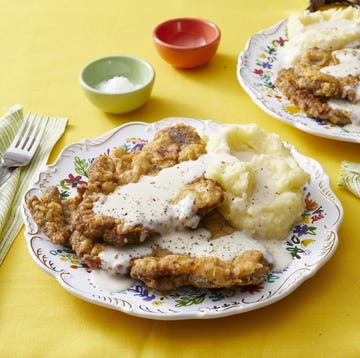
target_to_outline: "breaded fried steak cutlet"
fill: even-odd
[[[194,258],[187,255],[167,255],[161,258],[157,257],[146,257],[135,260],[131,268],[130,274],[133,278],[141,280],[149,287],[164,291],[171,290],[187,285],[206,288],[219,288],[236,286],[257,285],[264,281],[271,267],[271,266],[265,259],[260,251],[253,250],[245,252],[231,261],[224,261],[214,256]]]
[[[332,51],[318,48],[313,48],[305,51],[300,60],[296,66],[280,70],[275,83],[276,87],[294,104],[302,111],[311,117],[327,121],[336,125],[344,125],[352,123],[351,118],[351,113],[348,109],[337,108],[331,105],[330,99],[345,100],[352,102],[358,102],[354,93],[354,88],[359,81],[359,77],[350,75],[345,77],[337,78],[321,71],[329,66],[335,66],[340,62],[332,55]]]
[[[143,241],[146,237],[155,234],[149,229],[139,224],[132,227],[124,227],[122,218],[116,219],[112,216],[96,215],[93,210],[93,205],[100,198],[113,192],[118,187],[131,183],[137,182],[141,176],[154,176],[163,169],[185,161],[194,160],[206,152],[204,143],[192,127],[181,125],[177,125],[158,132],[153,140],[134,153],[125,151],[121,146],[112,150],[109,155],[102,155],[94,159],[87,171],[88,183],[78,188],[77,198],[60,201],[59,192],[56,187],[48,188],[41,200],[36,197],[31,198],[28,203],[31,212],[36,222],[52,241],[62,244],[69,242],[72,231],[76,231],[90,239],[101,239],[112,244],[121,245],[125,243],[134,243]]]
[[[347,7],[333,7],[313,12],[304,12],[292,14],[287,20],[286,29],[287,39],[279,49],[276,68],[278,72],[275,85],[289,101],[299,108],[301,112],[313,118],[339,126],[356,127],[360,125],[359,107],[360,95],[359,89],[360,85],[360,49],[359,45],[360,27],[360,9],[349,6]]]
[[[133,279],[140,280],[149,287],[161,290],[171,290],[186,285],[208,288],[238,286],[261,283],[266,277],[273,265],[273,257],[262,244],[248,233],[235,227],[225,219],[223,203],[235,201],[234,193],[230,194],[224,189],[225,179],[220,184],[206,175],[208,168],[223,168],[228,163],[230,168],[240,168],[242,162],[229,151],[207,152],[207,144],[191,126],[179,124],[157,131],[153,140],[134,152],[126,152],[123,147],[114,148],[108,155],[101,155],[93,160],[87,171],[88,183],[79,186],[77,196],[61,201],[58,188],[54,186],[48,188],[41,198],[34,196],[28,200],[28,207],[35,222],[50,240],[57,244],[70,245],[84,265],[96,270],[103,270],[114,276],[130,275]],[[248,177],[258,171],[244,172],[251,167],[249,162],[241,170],[249,184],[245,197],[255,205],[260,197],[257,186]],[[279,156],[283,159],[286,151],[281,149]],[[264,132],[257,132],[254,137],[259,138]],[[289,220],[295,220],[299,213],[295,213]],[[275,195],[272,188],[266,196]],[[251,189],[257,192],[252,200]],[[297,193],[293,200],[301,200]],[[297,185],[302,185],[302,180],[297,180]],[[254,152],[254,157],[261,154]],[[292,163],[291,168],[297,169]]]

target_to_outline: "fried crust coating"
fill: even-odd
[[[211,233],[211,239],[215,239],[224,236],[230,235],[236,231],[236,230],[233,226],[228,223],[220,212],[219,210],[215,209],[209,213],[203,218],[202,223],[202,227],[203,227]]]
[[[84,237],[101,239],[106,243],[120,246],[126,244],[140,243],[157,233],[142,225],[138,225],[130,227],[125,227],[123,220],[96,214],[92,211],[93,204],[99,197],[99,193],[110,194],[117,186],[139,181],[140,175],[155,175],[162,169],[173,166],[183,161],[195,160],[201,155],[206,153],[206,145],[194,128],[181,124],[166,128],[156,133],[153,140],[144,145],[141,149],[134,152],[127,152],[121,147],[116,148],[107,156],[100,156],[95,159],[87,171],[89,181],[84,195],[84,199],[79,206],[74,226]],[[216,196],[219,191],[215,191],[212,197],[209,193],[207,198],[212,200],[209,205],[204,202],[201,210],[205,212],[206,206],[213,206],[215,197],[221,203],[222,197]],[[209,189],[216,187],[208,183]],[[200,197],[200,193],[195,196],[197,201]]]
[[[351,112],[341,109],[333,108],[326,102],[330,99],[346,99],[351,102],[355,101],[356,95],[354,89],[348,89],[349,85],[353,85],[360,79],[350,76],[340,78],[336,78],[330,75],[320,72],[321,68],[338,63],[337,57],[333,56],[330,50],[317,48],[313,48],[305,51],[300,60],[295,67],[288,68],[280,70],[274,85],[281,91],[284,96],[306,114],[312,117],[326,121],[336,125],[343,125],[351,123]]]
[[[202,288],[219,288],[236,286],[255,285],[262,283],[271,269],[271,265],[264,259],[263,255],[260,251],[250,250],[237,257],[231,262],[222,260],[217,257],[207,257],[193,258],[187,255],[168,255],[161,258],[155,257],[146,257],[134,260],[130,273],[131,278],[142,280],[148,287],[164,291],[172,290],[183,286],[190,285]]]
[[[224,199],[224,193],[222,189],[217,182],[213,180],[204,178],[200,178],[191,183],[185,185],[179,192],[176,197],[172,200],[174,203],[178,202],[187,197],[193,198],[194,204],[194,214],[197,214],[201,216],[205,215],[217,207],[221,205]]]
[[[195,160],[201,155],[206,153],[206,143],[199,136],[193,127],[179,124],[172,127],[166,128],[156,133],[153,140],[145,144],[142,149],[138,149],[134,152],[126,152],[124,148],[118,147],[112,150],[108,156],[100,156],[96,158],[87,170],[88,180],[88,189],[93,192],[100,192],[107,194],[111,192],[119,185],[137,182],[141,175],[155,175],[162,169],[173,166],[181,162],[189,160]]]
[[[85,193],[83,200],[78,207],[76,216],[74,220],[73,228],[87,238],[101,240],[106,243],[113,245],[120,246],[127,244],[131,244],[140,243],[159,233],[143,225],[130,226],[126,226],[123,220],[107,216],[94,213],[93,209],[93,203],[99,197],[99,193]],[[220,186],[212,180],[202,178],[185,186],[174,200],[176,202],[182,199],[186,196],[190,196],[194,201],[194,209],[193,214],[201,217],[221,204],[223,200],[223,192]],[[186,220],[190,218],[185,218],[183,224],[188,227]],[[193,222],[189,221],[189,225]]]
[[[87,170],[88,183],[79,186],[77,198],[61,200],[59,190],[55,187],[48,188],[42,198],[34,197],[30,198],[28,204],[31,214],[41,230],[49,237],[52,242],[59,244],[68,244],[71,235],[74,230],[80,234],[76,241],[81,241],[79,237],[85,240],[94,240],[116,245],[139,243],[156,233],[141,225],[125,228],[122,220],[102,215],[96,215],[92,210],[94,202],[99,198],[100,194],[108,194],[114,191],[117,186],[137,181],[141,175],[156,175],[161,169],[170,167],[183,161],[194,160],[206,152],[206,144],[200,137],[193,127],[181,124],[170,127],[157,132],[152,140],[134,152],[126,152],[124,148],[120,146],[112,150],[109,155],[101,155],[95,158]]]
[[[83,237],[119,246],[127,244],[141,243],[147,238],[155,234],[155,232],[142,225],[126,227],[123,220],[108,216],[97,214],[93,211],[93,204],[98,199],[100,194],[98,193],[85,192],[83,199],[77,208],[73,222],[73,227],[74,231],[78,231]]]
[[[82,264],[93,269],[101,269],[101,260],[99,256],[98,257],[99,253],[103,251],[106,245],[98,242],[94,239],[87,237],[75,230],[70,237],[70,243],[72,248],[80,259]]]
[[[287,98],[302,111],[311,117],[331,122],[332,124],[343,125],[351,123],[350,114],[351,112],[339,109],[334,109],[321,99],[307,89],[299,87],[297,84],[299,80],[293,68],[289,68],[280,71],[276,81],[276,85],[283,94]]]
[[[60,198],[60,194],[58,188],[55,186],[50,186],[45,192],[41,199],[36,196],[31,197],[27,203],[28,208],[34,220],[40,229],[56,244],[67,245],[72,231],[72,216],[75,210],[78,200],[74,199],[63,201]]]
[[[342,90],[341,84],[337,78],[324,73],[320,72],[320,68],[331,65],[335,65],[338,61],[332,56],[330,51],[319,48],[313,48],[313,49],[306,51],[301,58],[298,64],[294,69],[293,79],[296,83],[297,88],[306,90],[318,97],[333,98],[341,98]]]

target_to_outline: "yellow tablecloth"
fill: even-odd
[[[267,28],[296,11],[303,11],[309,4],[305,1],[228,0],[220,1],[196,0],[152,1],[80,0],[74,1],[22,0],[0,1],[0,74],[0,110],[3,115],[13,104],[20,103],[29,111],[69,118],[69,125],[50,156],[49,163],[53,162],[65,146],[82,139],[95,137],[119,125],[135,120],[152,122],[170,116],[180,116],[214,120],[225,123],[239,123],[256,122],[266,130],[279,133],[282,138],[297,146],[302,153],[319,161],[331,178],[332,188],[344,207],[345,215],[339,232],[340,244],[334,256],[318,273],[281,301],[258,310],[225,318],[193,321],[155,321],[134,317],[86,302],[70,294],[35,264],[28,253],[22,229],[0,268],[0,357],[7,357],[191,357],[360,357],[359,258],[359,199],[337,185],[341,160],[360,162],[359,144],[343,142],[313,136],[274,119],[255,105],[239,84],[236,77],[237,58],[248,38],[261,29]],[[78,78],[81,67],[95,58],[114,54],[127,54],[144,58],[154,65],[157,76],[152,98],[143,108],[125,115],[106,115],[88,103],[80,88]],[[222,29],[222,39],[217,55],[207,67],[192,71],[176,70],[159,58],[152,44],[151,33],[156,24],[166,19],[181,16],[194,16],[213,20]]]

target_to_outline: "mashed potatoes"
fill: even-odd
[[[218,134],[209,138],[206,149],[208,153],[227,153],[237,157],[239,161],[223,163],[219,166],[208,167],[205,176],[218,182],[227,193],[221,210],[226,219],[237,229],[246,231],[256,238],[263,239],[285,239],[292,225],[298,221],[304,209],[304,196],[302,188],[310,180],[310,176],[300,167],[277,135],[268,133],[261,129],[255,124],[227,126]]]
[[[353,47],[355,41],[359,45],[360,33],[360,10],[350,6],[346,8],[330,9],[311,13],[307,12],[299,14],[295,14],[289,17],[287,27],[288,41],[283,48],[281,57],[283,61],[283,67],[293,65],[303,50],[307,48],[317,47],[335,50],[347,47]]]

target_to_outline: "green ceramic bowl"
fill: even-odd
[[[95,60],[84,67],[80,74],[80,83],[89,101],[99,108],[108,113],[125,113],[136,109],[143,105],[149,98],[151,94],[155,79],[155,72],[152,66],[144,60],[136,57],[128,56],[110,56]]]

